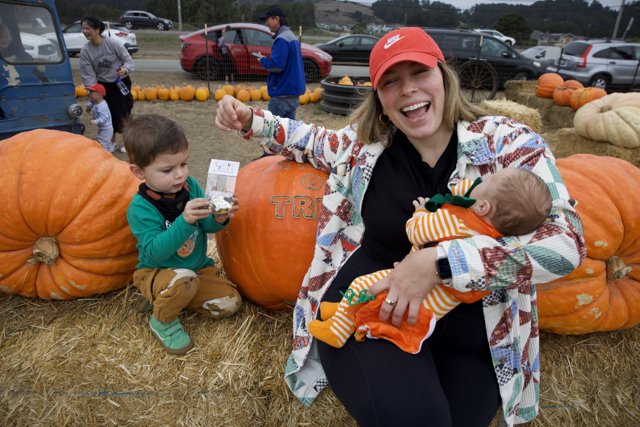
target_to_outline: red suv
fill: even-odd
[[[203,30],[196,31],[186,35],[180,36],[181,42],[180,64],[183,70],[194,74],[203,79],[207,79],[207,72],[210,80],[217,80],[223,78],[222,56],[217,44],[217,41],[225,27],[230,26],[231,30],[224,33],[225,40],[230,50],[234,75],[266,75],[267,71],[263,68],[252,54],[259,52],[265,56],[269,56],[273,42],[272,34],[266,26],[252,23],[234,23],[213,26]],[[329,75],[332,63],[332,56],[312,45],[303,42],[301,46],[306,82],[315,82]]]

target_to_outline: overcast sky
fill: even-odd
[[[538,0],[515,0],[487,1],[465,0],[437,0],[445,3],[450,4],[459,9],[467,9],[479,3],[503,3],[524,4],[529,5],[534,3]],[[622,3],[622,0],[598,0],[603,6],[611,8],[617,11]],[[375,0],[350,0],[359,3],[368,4],[368,5],[372,4]],[[626,1],[627,5],[632,1]]]

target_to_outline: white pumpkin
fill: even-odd
[[[574,127],[577,133],[587,138],[598,141],[608,142],[616,146],[628,148],[640,147],[640,93],[613,93],[588,103],[578,109],[574,117]]]

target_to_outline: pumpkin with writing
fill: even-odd
[[[240,208],[227,228],[215,234],[217,247],[225,272],[231,281],[235,283],[243,296],[264,307],[275,310],[284,309],[294,304],[304,276],[311,262],[317,225],[317,216],[319,212],[327,174],[307,164],[299,164],[285,159],[281,156],[268,156],[250,163],[240,169],[237,179],[235,192]]]
[[[640,169],[621,159],[585,154],[578,154],[557,160],[558,167],[567,186],[570,196],[578,202],[576,209],[584,225],[587,252],[585,261],[569,275],[555,281],[537,286],[540,328],[552,332],[564,334],[579,334],[630,328],[640,323],[640,208],[640,193],[637,189],[640,179]]]
[[[117,159],[96,142],[82,136],[54,130],[32,130],[0,142],[0,185],[3,190],[3,203],[0,212],[0,288],[3,292],[47,299],[72,299],[104,293],[124,287],[130,281],[137,262],[136,240],[130,231],[126,217],[127,207],[140,182],[129,171],[128,164]]]

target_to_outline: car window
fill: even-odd
[[[262,46],[271,47],[273,43],[273,40],[270,35],[258,30],[244,29],[243,32],[245,41],[247,45]]]
[[[345,46],[353,46],[357,44],[357,42],[358,38],[353,37],[350,37],[343,39],[339,42],[341,43]]]
[[[631,46],[620,46],[616,47],[612,47],[610,57],[611,59],[634,60],[635,58],[635,49]]]
[[[563,52],[564,55],[572,56],[581,57],[590,45],[589,43],[579,42],[570,42],[564,47]]]
[[[71,25],[64,30],[65,33],[78,33],[82,31],[81,24],[79,23],[75,23]]]
[[[361,38],[361,44],[364,46],[371,46],[375,44],[376,42],[377,41],[369,38]]]
[[[503,52],[508,51],[503,44],[496,40],[488,38],[484,38],[481,48],[481,52],[482,56],[493,57],[501,57]]]
[[[225,31],[223,34],[224,39],[226,44],[241,44],[239,33],[237,30],[232,30],[228,31]]]
[[[0,23],[3,27],[0,36],[2,40],[0,47],[0,56],[8,63],[16,64],[25,63],[59,63],[64,59],[63,50],[57,37],[50,40],[40,34],[57,33],[53,18],[49,9],[37,4],[22,5],[3,2],[0,6]]]

